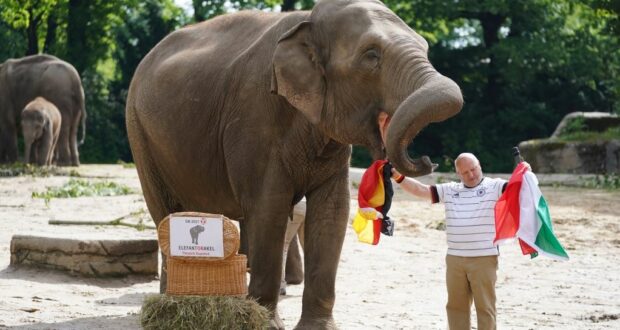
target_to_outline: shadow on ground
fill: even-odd
[[[129,286],[140,283],[148,283],[154,281],[158,281],[158,278],[154,276],[144,276],[132,275],[124,277],[99,278],[95,277],[89,277],[73,276],[63,271],[51,269],[45,269],[24,265],[10,266],[0,271],[0,279],[17,279],[41,283],[57,284],[79,284],[92,285],[104,288],[120,288]]]
[[[44,323],[28,324],[24,325],[7,327],[0,324],[0,329],[12,329],[45,330],[65,329],[78,330],[110,329],[140,329],[139,314],[133,314],[124,317],[110,316],[105,316],[86,318],[74,319],[69,321],[54,323]]]

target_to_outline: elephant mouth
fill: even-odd
[[[386,112],[382,111],[378,115],[377,119],[377,123],[379,128],[381,139],[382,149],[385,149],[387,133],[391,118]]]

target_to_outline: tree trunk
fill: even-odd
[[[57,7],[54,7],[50,12],[47,21],[47,28],[44,46],[43,51],[46,53],[54,53],[53,50],[56,45],[56,33],[58,25],[57,22]]]
[[[489,61],[487,75],[486,94],[486,98],[493,109],[495,109],[500,106],[499,102],[500,98],[500,88],[498,79],[500,76],[497,66],[495,57],[492,48],[499,43],[499,31],[506,18],[506,17],[499,15],[487,13],[482,13],[479,18],[483,29],[484,44],[488,55]]]
[[[87,63],[84,54],[88,54],[88,51],[86,43],[86,29],[89,18],[88,7],[88,0],[69,0],[67,32],[67,42],[66,53],[67,61],[73,65],[80,74],[86,69]]]
[[[281,8],[282,12],[293,11],[295,10],[295,6],[296,0],[284,0]]]
[[[29,21],[27,29],[28,47],[25,56],[37,54],[39,53],[38,43],[37,30],[38,24],[40,20],[40,17],[35,17],[33,8],[29,8]]]

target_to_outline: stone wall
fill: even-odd
[[[158,244],[156,239],[120,240],[85,240],[23,235],[14,235],[11,241],[11,259],[10,264],[14,266],[27,265],[66,271],[74,275],[94,276],[98,277],[135,275],[151,275],[156,276],[158,272]]]

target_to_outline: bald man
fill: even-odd
[[[495,234],[494,206],[508,184],[506,180],[489,178],[483,176],[479,160],[472,153],[462,153],[455,160],[456,171],[461,181],[434,185],[426,185],[412,178],[404,177],[394,169],[392,178],[400,185],[403,190],[417,197],[429,200],[433,203],[443,202],[445,207],[445,219],[448,248],[446,258],[446,282],[448,294],[447,311],[449,330],[471,330],[470,315],[472,299],[475,305],[479,330],[496,329],[496,301],[495,288],[498,264],[498,248],[493,245]]]

